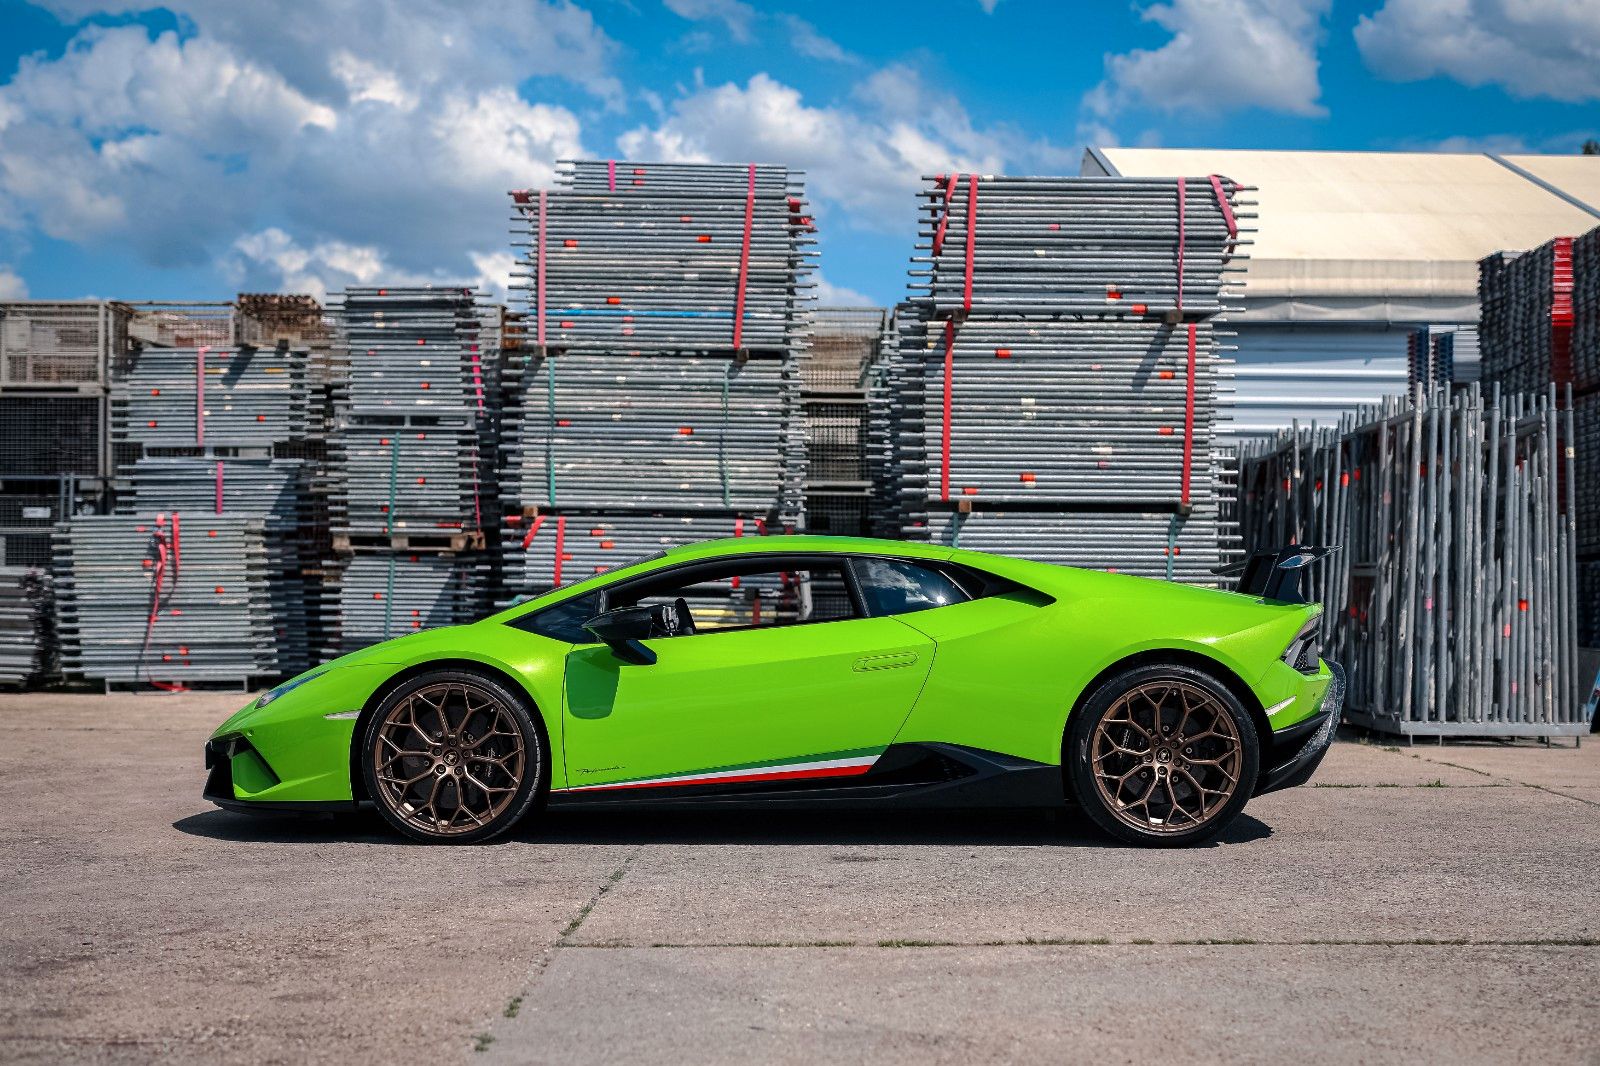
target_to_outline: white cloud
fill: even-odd
[[[1375,14],[1360,17],[1353,33],[1368,67],[1382,77],[1403,81],[1444,76],[1470,86],[1499,85],[1519,97],[1546,97],[1572,102],[1600,99],[1600,5],[1590,0],[1388,0]]]
[[[844,286],[832,284],[820,272],[815,276],[817,304],[822,307],[866,307],[877,306],[877,302],[862,293]]]
[[[17,300],[26,299],[28,295],[28,288],[23,278],[9,268],[0,266],[0,300]]]
[[[812,24],[796,16],[786,15],[782,17],[789,31],[790,45],[798,54],[828,62],[855,63],[860,60],[833,40],[820,33]]]
[[[700,88],[674,101],[658,125],[635,127],[618,139],[622,153],[636,157],[686,161],[751,160],[782,162],[806,171],[809,194],[824,207],[841,207],[855,222],[872,228],[898,230],[913,214],[912,196],[923,175],[949,171],[990,173],[1023,168],[1076,171],[1077,153],[1025,139],[1009,129],[976,127],[957,100],[927,85],[909,68],[895,67],[880,71],[856,87],[853,107],[808,106],[799,91],[760,73],[746,83]]]
[[[156,266],[198,265],[224,258],[235,273],[252,284],[281,277],[360,279],[376,262],[400,275],[432,276],[437,266],[455,280],[480,272],[473,256],[505,242],[506,190],[551,181],[555,159],[584,154],[579,119],[566,108],[524,101],[511,85],[550,63],[548,43],[526,51],[527,66],[511,71],[512,46],[498,39],[481,41],[484,64],[429,61],[419,42],[431,33],[440,55],[461,57],[472,35],[496,37],[500,31],[451,6],[442,21],[425,22],[442,9],[427,1],[405,9],[399,26],[381,25],[387,5],[368,5],[371,32],[306,43],[280,69],[275,60],[287,42],[302,42],[310,8],[284,7],[280,27],[257,17],[266,6],[184,1],[173,6],[204,20],[186,40],[133,25],[82,28],[60,59],[25,58],[11,82],[0,86],[0,206],[21,225],[63,240],[128,248]],[[596,56],[610,48],[602,35],[574,48],[574,78],[607,100],[607,78]],[[551,19],[551,34],[572,36],[591,23],[565,5],[517,5],[520,20]],[[349,5],[335,2],[326,11],[334,27],[350,20]],[[394,58],[371,46],[372,38],[396,42]],[[503,83],[484,73],[498,64],[506,65]],[[520,23],[503,34],[512,41],[527,35]],[[248,41],[245,24],[260,31],[260,40]],[[504,7],[493,0],[470,9]],[[417,68],[402,65],[415,52]]]
[[[467,257],[472,269],[451,273],[446,270],[414,271],[396,267],[379,247],[327,240],[305,247],[282,230],[274,227],[237,238],[224,265],[229,278],[238,286],[308,293],[320,299],[347,286],[384,283],[410,285],[442,284],[447,285],[471,284],[504,300],[516,259],[510,252],[470,252]]]
[[[751,40],[751,27],[757,13],[751,5],[740,0],[664,0],[665,5],[671,12],[691,21],[720,21],[736,41],[747,42]]]
[[[1169,32],[1173,38],[1160,48],[1107,56],[1107,78],[1084,98],[1088,112],[1103,119],[1135,105],[1170,111],[1217,112],[1252,107],[1309,116],[1321,115],[1317,48],[1331,0],[1176,0],[1143,8],[1142,16]]]
[[[986,14],[992,15],[1001,0],[978,0],[979,5]]]

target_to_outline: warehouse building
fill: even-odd
[[[1255,188],[1258,203],[1243,288],[1245,313],[1229,323],[1238,332],[1235,405],[1231,430],[1237,436],[1267,435],[1297,419],[1326,425],[1355,405],[1407,389],[1408,338],[1419,326],[1474,326],[1478,321],[1478,260],[1497,251],[1520,251],[1592,229],[1600,219],[1600,157],[1429,153],[1330,152],[1091,147],[1084,152],[1082,175],[1142,177],[1219,174]]]

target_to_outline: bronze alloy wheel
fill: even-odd
[[[1095,726],[1091,744],[1092,771],[1101,799],[1117,820],[1143,833],[1174,834],[1194,831],[1212,821],[1228,804],[1238,788],[1243,759],[1241,736],[1231,713],[1215,695],[1192,683],[1174,680],[1155,680],[1133,687],[1116,701]]]
[[[375,728],[369,756],[379,800],[399,821],[427,836],[453,836],[484,828],[505,812],[517,795],[526,775],[537,772],[537,753],[531,758],[509,707],[486,688],[467,681],[450,681],[421,687],[394,705]]]

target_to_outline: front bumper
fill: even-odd
[[[271,768],[245,737],[237,735],[208,740],[204,752],[207,775],[202,797],[224,809],[248,813],[347,813],[359,810],[362,804],[355,800],[285,800],[240,798],[239,793],[269,792],[281,786],[281,782]],[[236,774],[242,787],[235,788]]]
[[[1345,692],[1345,672],[1338,663],[1326,662],[1332,676],[1316,714],[1302,722],[1273,735],[1271,753],[1276,765],[1262,775],[1255,794],[1259,795],[1304,784],[1314,773],[1331,745],[1340,722]]]

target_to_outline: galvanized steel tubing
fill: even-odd
[[[1570,411],[1557,405],[1554,387],[1542,395],[1506,395],[1474,386],[1387,401],[1345,417],[1338,429],[1294,430],[1275,442],[1248,445],[1240,470],[1245,543],[1257,549],[1291,542],[1341,545],[1343,550],[1309,573],[1310,593],[1325,604],[1322,636],[1325,656],[1348,664],[1347,718],[1378,730],[1408,735],[1546,736],[1581,732],[1576,623],[1576,541]]]
[[[202,513],[131,516],[81,516],[57,527],[55,552],[56,584],[63,669],[70,676],[108,682],[177,685],[205,681],[239,682],[286,672],[275,642],[273,602],[267,586],[272,567],[261,516]]]
[[[11,686],[42,681],[56,671],[60,656],[56,647],[52,590],[48,571],[36,567],[0,566],[0,685]]]
[[[144,348],[119,362],[111,391],[113,440],[146,448],[196,448],[238,446],[264,446],[307,436],[310,418],[306,352],[282,348]]]
[[[474,617],[481,607],[483,586],[487,573],[486,565],[474,554],[382,550],[355,552],[334,562],[335,581],[327,587],[327,604],[338,643],[326,651],[330,655],[341,654],[422,629],[459,624]]]
[[[508,591],[531,592],[614,563],[623,540],[660,547],[757,528],[797,528],[803,524],[806,450],[797,365],[809,342],[813,232],[799,175],[779,166],[565,161],[554,190],[513,193],[527,309],[522,328],[524,351],[507,362],[507,410],[501,442],[503,503],[509,515],[503,567]],[[610,529],[622,522],[627,536],[564,540],[565,529]],[[541,531],[524,546],[524,531],[536,523]]]
[[[888,501],[874,524],[879,531],[1013,553],[1047,561],[1210,583],[1231,542],[1221,509],[1227,489],[1215,440],[1218,405],[1227,401],[1230,365],[1214,323],[1238,264],[1244,210],[1238,185],[1220,178],[1149,180],[944,176],[929,177],[909,302],[897,310],[898,348],[869,371],[869,467],[882,473]]]

